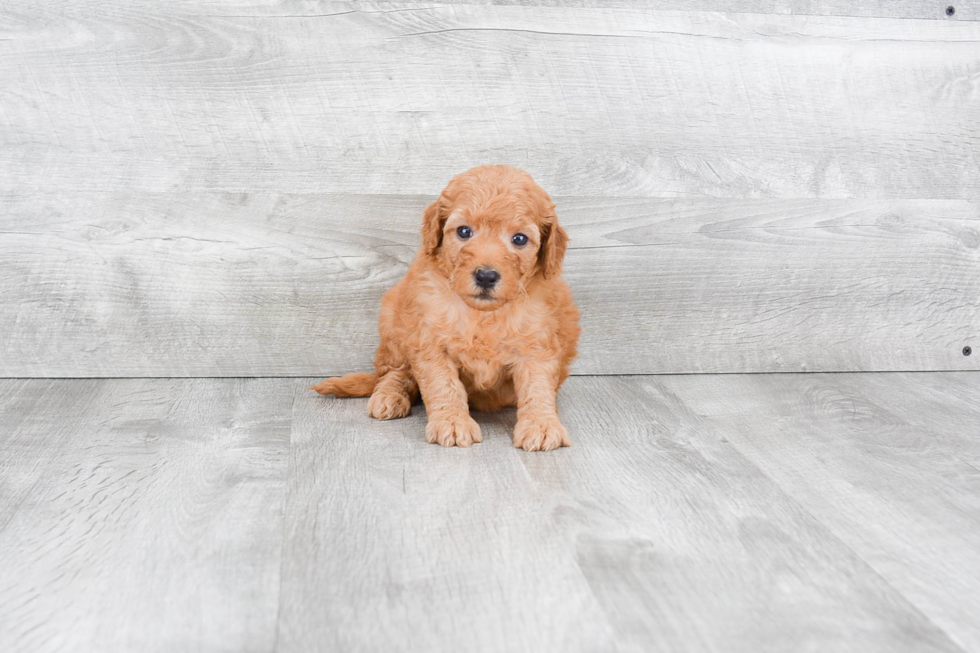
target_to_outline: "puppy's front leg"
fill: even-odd
[[[527,358],[516,364],[513,369],[513,378],[518,401],[517,420],[513,440],[515,447],[530,451],[547,451],[571,444],[567,431],[558,418],[556,401],[559,373],[558,361]]]
[[[426,432],[427,441],[447,447],[455,445],[467,447],[474,443],[482,442],[482,434],[479,426],[469,414],[466,389],[459,377],[457,368],[447,356],[440,355],[423,357],[412,362],[413,371],[419,386],[428,417]]]

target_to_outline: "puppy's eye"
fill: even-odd
[[[465,226],[461,226],[456,229],[457,234],[460,239],[469,239],[473,235],[472,231],[469,227]]]
[[[518,233],[512,237],[512,243],[518,247],[522,247],[528,243],[528,237],[522,233]]]

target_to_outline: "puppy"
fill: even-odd
[[[443,192],[424,212],[421,248],[405,277],[383,297],[379,322],[380,344],[376,352],[374,374],[360,373],[328,379],[310,388],[322,394],[343,397],[370,397],[368,413],[379,420],[407,417],[419,390],[428,413],[426,437],[429,443],[464,447],[482,441],[480,426],[471,418],[468,407],[484,412],[517,405],[517,421],[513,437],[514,446],[530,451],[546,451],[570,445],[568,433],[556,414],[556,394],[576,353],[579,334],[578,312],[560,270],[569,237],[558,223],[551,197],[525,172],[502,164],[476,167],[453,178]]]

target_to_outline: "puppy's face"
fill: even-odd
[[[444,226],[441,256],[443,267],[447,272],[451,287],[470,307],[482,310],[492,310],[511,300],[523,291],[526,283],[535,270],[540,242],[540,231],[534,219],[524,214],[505,197],[498,197],[491,206],[471,207],[460,207],[451,213]]]
[[[453,290],[471,308],[486,311],[493,310],[524,294],[528,283],[535,275],[550,276],[559,273],[567,237],[558,225],[551,199],[525,172],[506,166],[483,166],[464,173],[453,179],[436,202],[427,209],[423,227],[423,248],[427,254],[437,259]]]

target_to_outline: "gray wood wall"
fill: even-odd
[[[374,349],[378,300],[414,256],[421,210],[455,173],[481,163],[506,162],[525,168],[554,196],[572,238],[565,271],[582,309],[584,332],[577,374],[980,369],[980,352],[964,357],[963,346],[980,349],[980,26],[978,5],[918,2],[703,1],[444,4],[423,3],[50,1],[5,0],[0,13],[0,376],[228,376],[329,374],[367,368]]]

